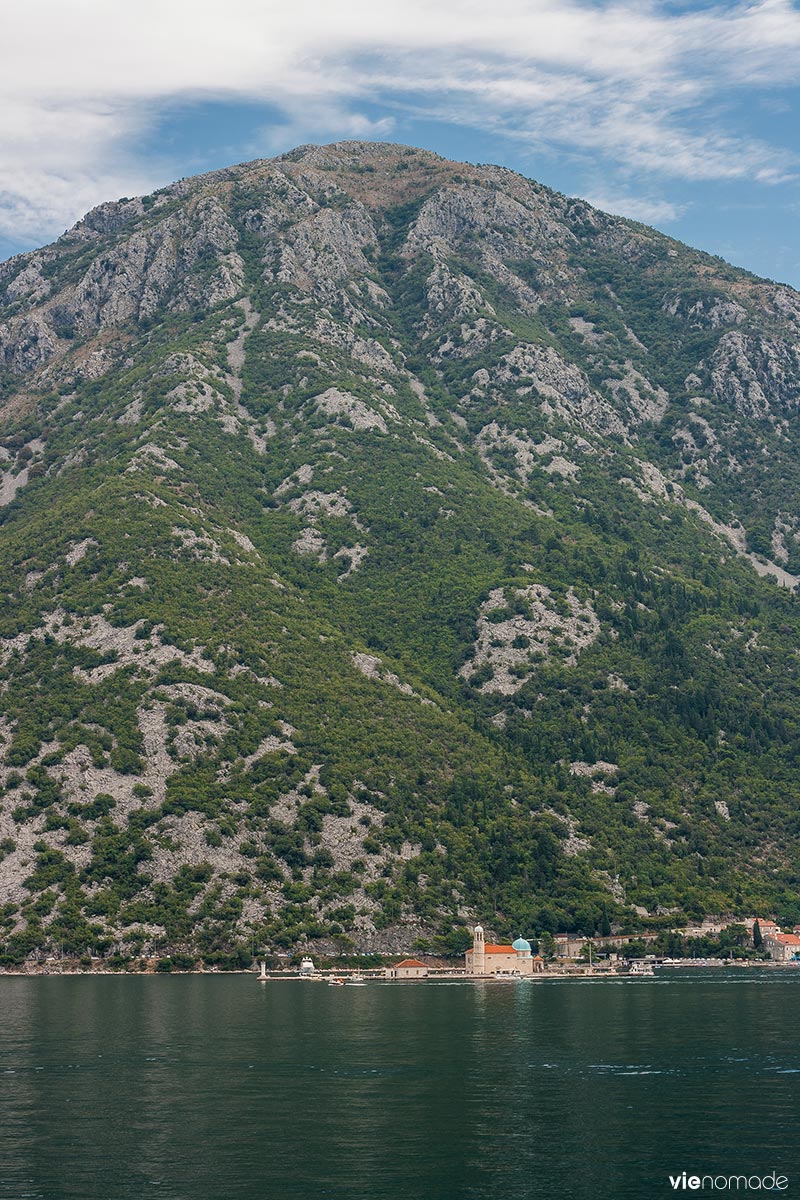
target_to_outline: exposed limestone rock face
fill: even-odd
[[[731,332],[723,336],[711,360],[713,394],[718,401],[733,408],[742,416],[758,420],[776,418],[797,409],[800,398],[800,346],[792,346],[762,337],[750,337],[738,332]]]
[[[637,369],[629,359],[619,369],[622,377],[618,379],[609,379],[603,382],[623,413],[627,406],[627,416],[633,425],[646,422],[660,423],[666,412],[669,402],[669,395],[663,387],[658,386],[654,388],[642,372]]]
[[[325,539],[318,529],[307,527],[302,530],[300,535],[292,544],[292,550],[299,555],[307,555],[315,557],[321,563],[327,562],[328,554]]]
[[[664,301],[664,311],[684,319],[690,325],[696,328],[708,328],[714,330],[727,326],[742,324],[747,318],[746,310],[734,300],[720,297],[712,297],[691,302],[679,295]]]
[[[557,216],[557,205],[549,198],[517,186],[514,190],[521,193],[520,198],[489,187],[462,185],[439,192],[424,204],[409,236],[406,253],[425,250],[436,258],[451,254],[453,248],[475,239],[479,239],[479,249],[485,263],[525,260],[533,251],[536,258],[552,270],[553,251],[569,244],[574,237]],[[518,182],[509,172],[506,182]],[[536,308],[536,296],[532,294],[532,308]]]
[[[419,696],[409,684],[404,682],[394,673],[384,668],[378,657],[364,653],[354,653],[352,657],[355,667],[368,679],[378,680],[391,686],[405,695],[415,697],[424,704],[433,704],[430,699]]]
[[[781,317],[793,323],[796,327],[800,327],[800,298],[797,293],[787,287],[778,287],[768,291],[765,299]]]
[[[552,606],[550,589],[540,584],[533,584],[508,596],[502,588],[494,589],[481,607],[478,622],[478,638],[474,647],[474,657],[460,671],[465,678],[475,680],[482,668],[489,677],[479,685],[482,692],[512,695],[530,678],[537,662],[545,661],[555,653],[560,653],[565,666],[574,666],[581,651],[596,639],[600,631],[600,624],[590,605],[580,603],[571,588],[559,608]]]
[[[515,472],[526,483],[536,469],[540,468],[549,474],[559,475],[567,479],[575,479],[580,471],[580,465],[563,456],[569,449],[566,441],[547,435],[538,444],[526,436],[498,426],[497,422],[492,422],[480,431],[476,439],[477,450],[493,476],[502,482],[502,477],[495,464],[496,457],[503,459],[509,452],[513,455]],[[572,444],[579,453],[592,452],[591,446],[582,437]]]
[[[15,319],[0,325],[0,360],[5,368],[16,374],[24,374],[42,366],[56,351],[58,343],[57,338],[51,326],[41,317],[35,316]]]
[[[494,313],[492,307],[475,284],[465,276],[454,275],[445,262],[437,264],[426,281],[426,287],[429,307],[439,321],[445,314],[451,318],[460,318],[477,314],[484,310]],[[425,323],[428,330],[433,330],[436,326],[436,320],[430,320]]]
[[[497,295],[510,296],[518,312],[535,316],[544,304],[576,302],[584,288],[583,246],[635,265],[652,253],[655,236],[494,167],[468,168],[419,154],[404,163],[402,149],[356,143],[336,148],[303,148],[278,160],[248,164],[173,185],[150,198],[100,205],[55,245],[0,265],[0,295],[13,312],[5,321],[0,307],[0,362],[14,374],[28,374],[74,354],[77,341],[152,319],[163,307],[180,312],[221,305],[246,291],[242,233],[258,241],[262,278],[289,290],[281,299],[279,322],[287,328],[305,328],[311,315],[315,339],[379,373],[405,374],[404,356],[386,342],[388,291],[378,278],[388,201],[418,204],[398,249],[408,269],[429,260],[425,286],[428,309],[420,325],[436,359],[482,356],[509,338],[509,330],[497,316]],[[700,329],[721,335],[708,360],[710,394],[745,417],[759,420],[796,405],[798,302],[789,288],[739,283],[730,291],[704,267],[693,290],[665,286],[660,310],[679,328]],[[568,319],[595,361],[578,366],[552,345],[518,344],[498,365],[496,384],[508,388],[510,370],[541,395],[545,412],[596,431],[625,437],[643,422],[659,422],[666,412],[670,392],[651,370],[646,343],[627,325],[626,337],[645,357],[620,357],[618,335],[579,314]],[[767,307],[791,333],[787,341],[779,329],[764,338],[748,328]],[[602,384],[598,365],[604,360],[615,367]],[[97,379],[101,364],[95,359],[83,369]],[[14,304],[28,311],[13,315]]]
[[[383,416],[374,411],[363,402],[350,394],[335,388],[331,388],[315,399],[316,406],[319,411],[333,418],[345,417],[355,430],[377,430],[383,433],[388,432],[386,422]]]
[[[27,301],[31,303],[36,303],[48,295],[50,291],[50,284],[42,273],[43,261],[28,261],[24,267],[10,282],[5,289],[4,299],[8,302]],[[8,271],[9,265],[15,261],[13,259],[6,263],[0,264],[0,281],[2,281],[4,271]]]
[[[95,332],[150,318],[164,303],[180,310],[195,305],[209,307],[238,295],[244,282],[242,258],[236,253],[239,238],[215,197],[201,199],[188,219],[169,217],[145,230],[132,232],[130,236],[94,257],[78,280],[59,291],[31,320],[13,320],[6,326],[0,326],[0,347],[7,366],[18,372],[34,369],[67,348],[62,340],[88,336]],[[7,298],[41,301],[47,294],[39,263],[33,257],[5,288]],[[202,281],[191,273],[200,261],[208,261],[213,270]],[[86,232],[80,225],[62,239],[66,244],[83,239]],[[96,233],[109,233],[115,222],[110,212]]]
[[[527,389],[543,399],[542,407],[545,413],[561,417],[588,432],[625,434],[624,422],[607,401],[593,391],[584,373],[573,364],[566,362],[553,348],[528,345],[516,346],[502,361],[495,378],[502,385],[507,385],[515,378],[518,384],[517,393],[525,394]]]
[[[286,246],[280,252],[276,274],[281,282],[296,285],[304,291],[313,290],[322,295],[336,297],[342,284],[350,280],[363,278],[369,271],[369,264],[363,250],[377,243],[376,231],[367,211],[360,205],[351,205],[343,212],[327,208],[314,212],[292,230]]]

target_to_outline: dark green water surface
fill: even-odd
[[[500,1197],[585,1197],[599,1200],[672,1195],[668,1173],[783,1173],[789,1177],[788,1195],[800,1195],[800,972],[664,971],[652,979],[475,985],[381,984],[333,989],[319,983],[258,982],[247,976],[0,978],[0,1198],[96,1200],[280,1200],[287,1198],[466,1200]]]

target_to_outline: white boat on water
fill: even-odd
[[[655,972],[652,964],[640,961],[632,962],[629,972],[630,975],[641,976],[654,976]]]
[[[365,986],[366,982],[365,977],[359,972],[354,972],[344,981],[347,986]]]
[[[338,977],[332,977],[327,980],[328,986],[335,987],[344,986],[344,980]]]

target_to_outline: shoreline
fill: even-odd
[[[544,982],[554,980],[605,980],[650,979],[662,971],[715,969],[782,971],[791,970],[800,971],[800,963],[767,961],[729,960],[687,960],[652,964],[654,974],[625,970],[600,970],[573,964],[557,969],[545,970],[530,976],[467,975],[463,971],[431,970],[427,976],[414,979],[386,979],[381,969],[361,970],[365,982],[414,984],[423,983],[463,983],[467,984],[490,983]],[[181,976],[229,977],[240,975],[259,979],[258,972],[252,968],[225,970],[203,969],[175,969],[170,971],[121,969],[73,968],[55,969],[50,965],[32,969],[0,969],[0,978],[109,978],[139,978]],[[324,968],[311,975],[302,975],[298,971],[280,970],[267,971],[266,981],[274,983],[297,981],[323,983],[339,978],[345,981],[354,968]]]

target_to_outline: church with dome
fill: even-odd
[[[473,931],[473,947],[466,952],[466,974],[475,976],[512,975],[529,976],[541,971],[545,968],[542,958],[538,955],[534,956],[528,941],[520,937],[509,945],[486,943],[483,928],[477,924]]]

